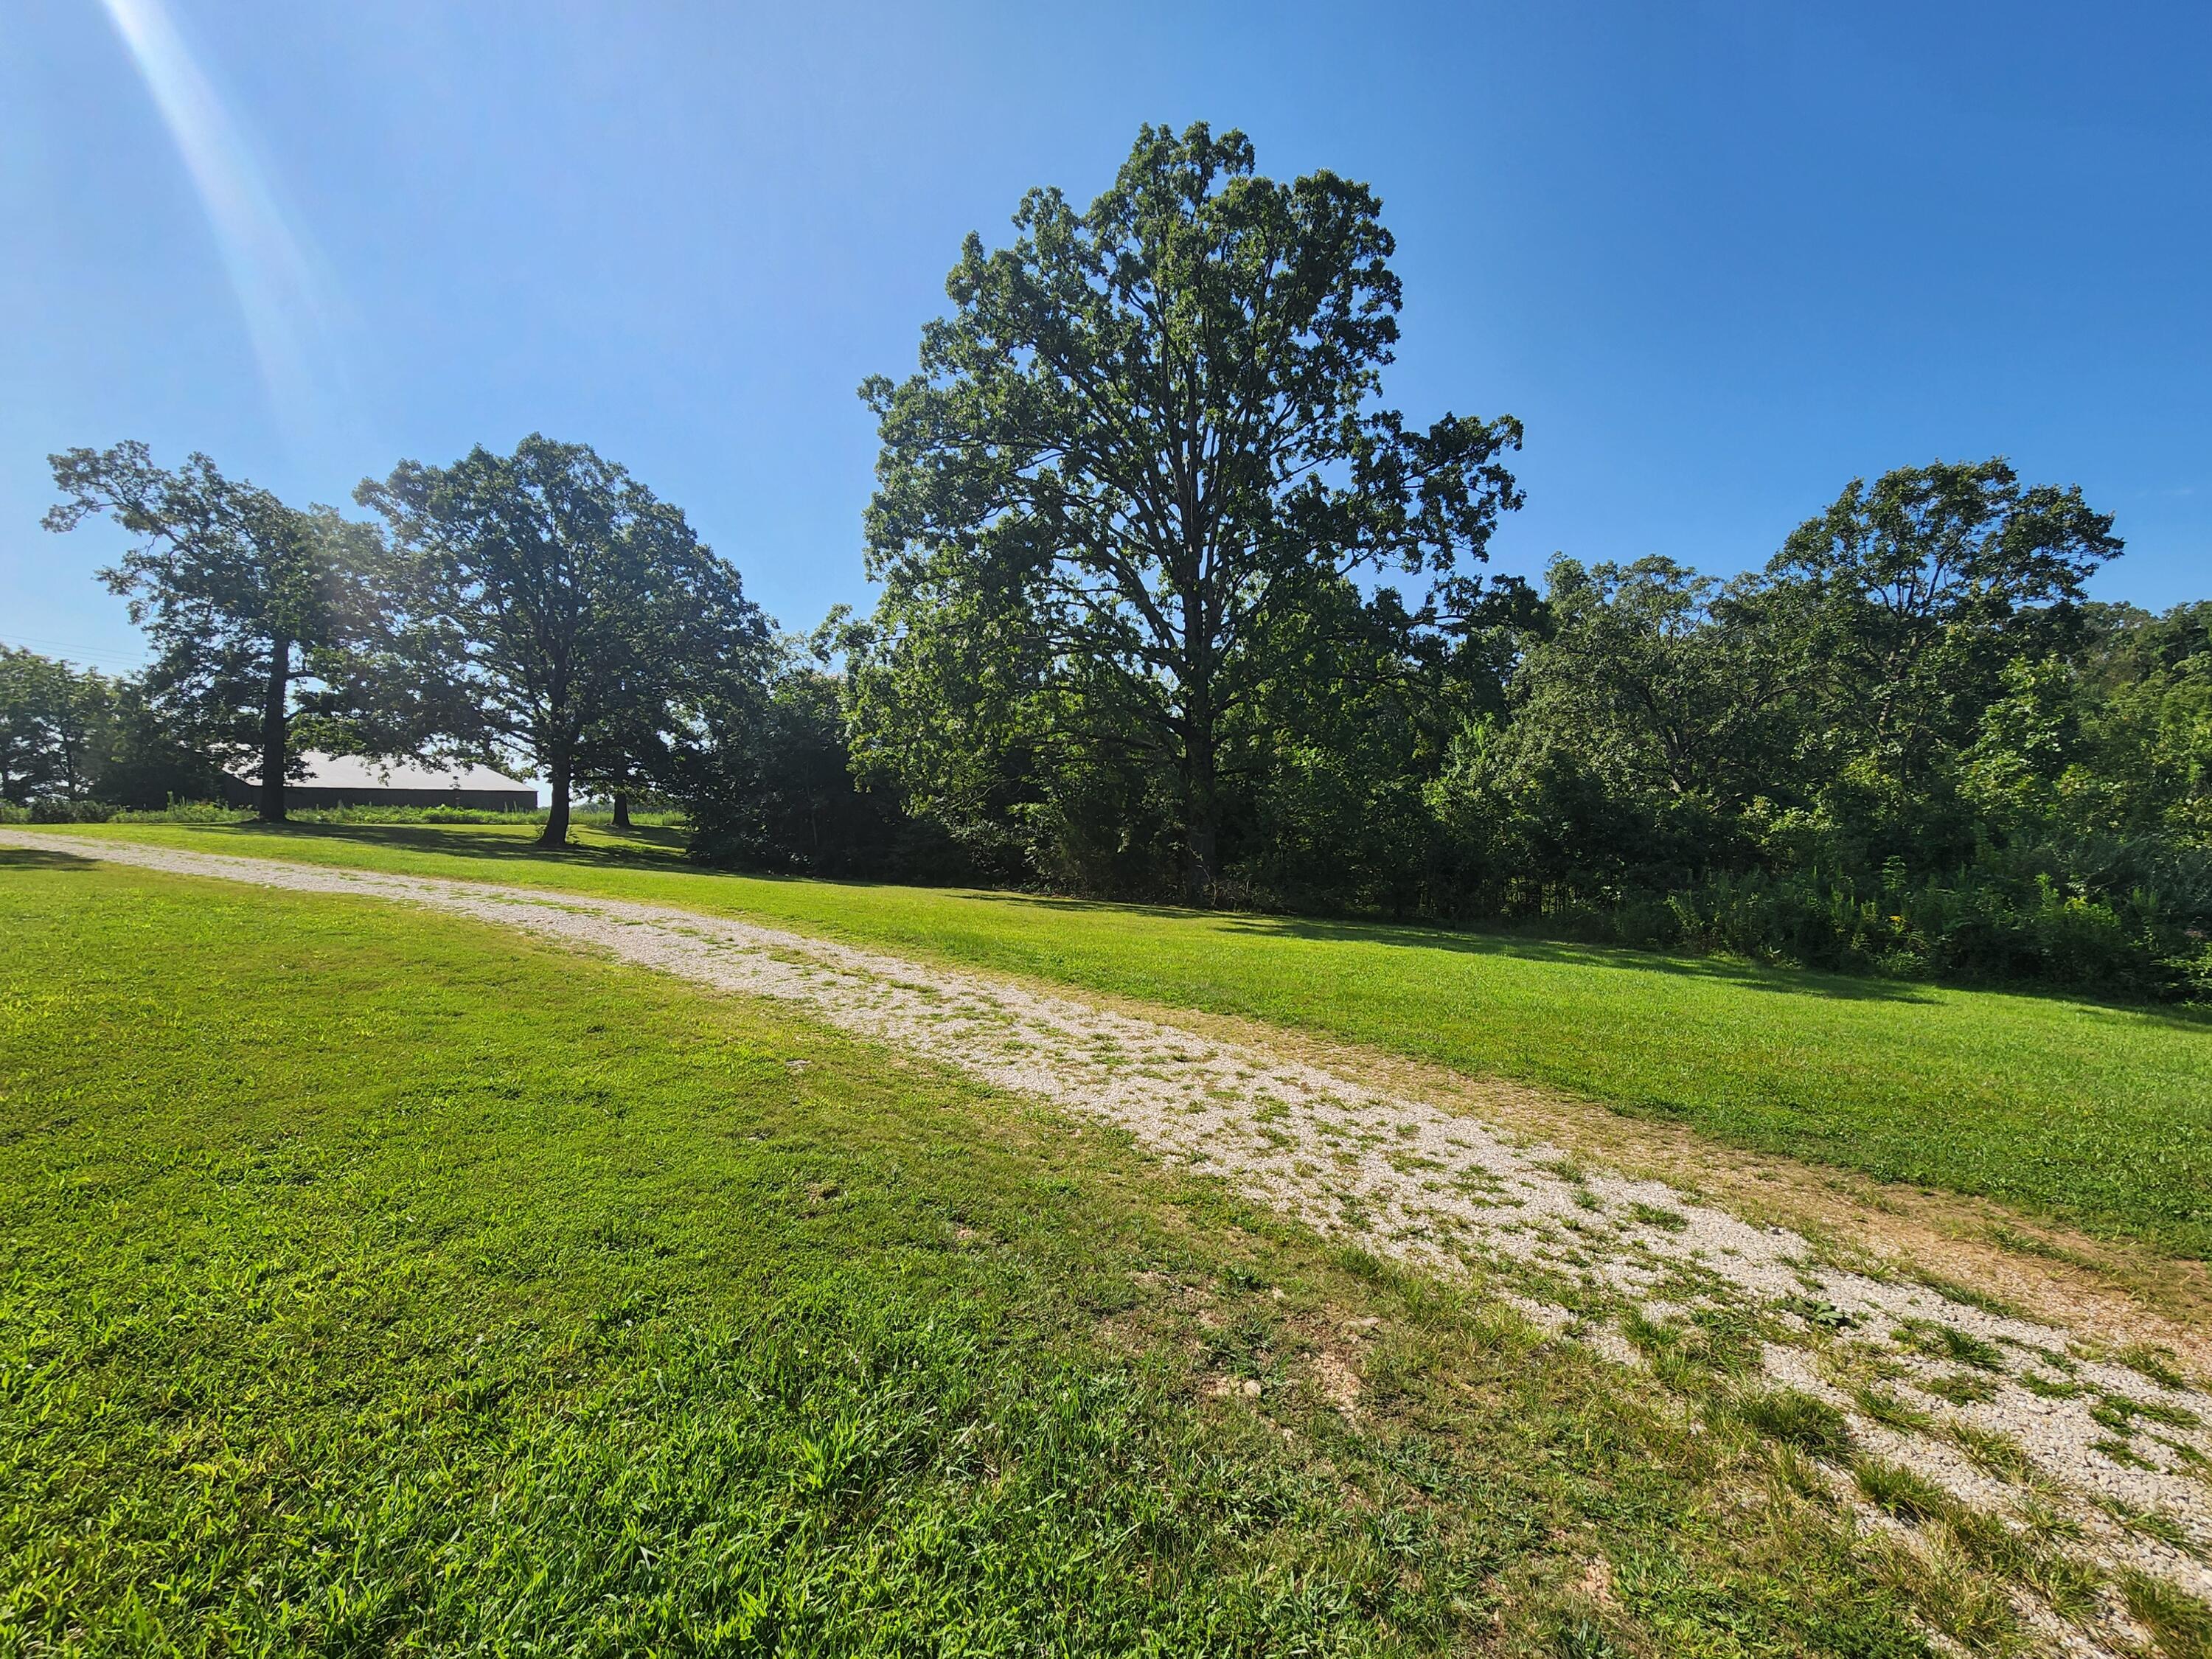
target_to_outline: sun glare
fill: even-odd
[[[284,212],[251,143],[233,119],[161,0],[103,0],[106,13],[130,52],[194,180],[226,264],[265,385],[280,418],[295,427],[329,387],[338,368],[330,338],[330,291],[306,240]]]

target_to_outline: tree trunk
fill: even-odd
[[[550,799],[548,820],[538,844],[542,847],[555,848],[565,846],[568,840],[573,765],[571,757],[565,748],[553,757],[550,768]]]
[[[286,722],[291,641],[282,637],[273,641],[261,716],[260,822],[282,823],[286,821],[285,778],[287,741]]]
[[[1186,883],[1189,902],[1198,908],[1211,908],[1215,899],[1216,863],[1218,854],[1218,828],[1210,813],[1205,817],[1194,816],[1187,829],[1187,865]]]
[[[1205,564],[1198,549],[1193,548],[1182,585],[1179,675],[1182,684],[1186,887],[1189,903],[1204,908],[1214,902],[1217,871],[1219,805],[1218,795],[1217,713],[1212,695],[1212,670],[1216,662],[1216,639],[1203,579]]]
[[[1189,903],[1204,908],[1214,902],[1217,877],[1219,806],[1217,792],[1215,743],[1210,720],[1193,719],[1188,736],[1185,769],[1185,829],[1186,887]]]
[[[626,792],[617,789],[612,793],[612,829],[627,831],[632,829],[629,798]]]

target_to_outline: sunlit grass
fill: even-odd
[[[1418,928],[1206,914],[957,890],[763,878],[687,868],[673,830],[624,837],[587,830],[568,856],[533,855],[522,829],[333,826],[300,828],[136,826],[73,833],[121,834],[170,845],[550,885],[750,915],[851,940],[1176,1006],[1294,1026],[1462,1070],[1547,1084],[1632,1113],[1675,1119],[1727,1141],[1939,1188],[1984,1194],[2182,1255],[2212,1255],[2212,1022],[2193,1012],[2100,1006],[2058,997],[1928,987]]]

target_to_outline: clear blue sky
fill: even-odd
[[[1755,564],[1852,476],[1925,459],[2010,454],[2030,480],[2081,483],[2130,544],[2099,591],[2159,605],[2212,590],[2212,7],[2004,4],[1076,5],[298,4],[285,0],[10,0],[0,29],[0,637],[120,667],[137,660],[135,633],[88,574],[115,545],[109,532],[42,533],[48,450],[139,436],[171,460],[194,448],[295,500],[343,502],[361,475],[542,431],[594,444],[682,507],[787,627],[808,627],[834,601],[868,604],[858,538],[875,449],[856,383],[908,367],[963,232],[999,239],[1024,188],[1050,182],[1087,201],[1146,121],[1244,127],[1271,174],[1328,167],[1374,185],[1397,237],[1408,306],[1390,395],[1411,416],[1511,411],[1527,421],[1527,507],[1498,538],[1495,565],[1533,573],[1555,549],[1592,559],[1663,552],[1714,570]]]

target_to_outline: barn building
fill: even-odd
[[[452,806],[488,811],[530,811],[538,807],[537,786],[479,766],[438,769],[400,763],[386,763],[356,757],[336,757],[312,751],[303,756],[307,769],[305,777],[286,782],[286,805],[296,808],[348,806]],[[256,778],[224,775],[223,797],[231,805],[252,806],[259,801],[259,785]]]

